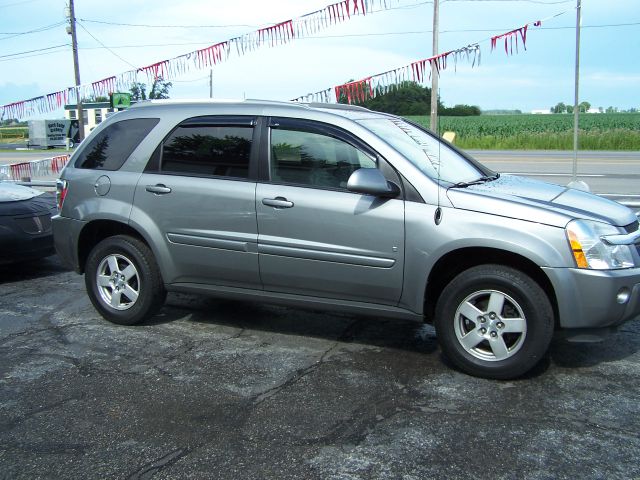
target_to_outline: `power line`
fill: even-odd
[[[23,1],[0,5],[0,8],[3,8],[15,6],[30,3],[32,3],[40,0],[23,0]]]
[[[104,44],[89,32],[81,25],[84,30],[102,46],[96,47],[80,47],[81,50],[85,50],[108,49],[113,54],[129,65],[134,66],[117,55],[112,49],[161,47],[170,46],[203,45],[208,45],[208,41],[147,44],[123,45],[114,45],[108,46]],[[428,34],[433,32],[430,30],[419,30],[417,31],[382,32],[355,34],[329,35],[320,35],[301,38],[298,40],[306,40],[330,38],[368,37],[379,36],[408,35]],[[33,55],[25,55],[28,54],[38,52],[43,52],[63,47],[69,47],[68,43],[44,48],[14,53],[0,56],[5,61],[44,55],[45,53]],[[591,28],[611,28],[635,26],[640,25],[640,22],[634,22],[611,24],[584,25],[580,28],[586,29]],[[492,32],[505,30],[505,28],[493,28],[491,29],[469,29],[443,30],[439,33]],[[553,30],[574,29],[574,26],[569,26],[547,27],[542,26],[535,30]],[[9,58],[21,56],[25,56],[18,58]]]
[[[137,68],[136,66],[126,60],[122,57],[116,53],[109,47],[105,45],[97,38],[90,32],[84,26],[81,22],[76,22],[79,26],[97,42],[103,47],[116,57],[133,68]]]
[[[5,58],[12,57],[24,54],[39,52],[50,50],[61,47],[67,47],[70,45],[68,44],[61,44],[59,45],[53,46],[37,49],[22,52],[12,53],[13,54],[0,55],[0,58]]]
[[[239,24],[211,25],[171,25],[149,24],[142,24],[126,23],[105,21],[90,19],[80,18],[81,22],[118,26],[153,28],[218,28],[241,27],[246,27],[251,28],[256,27],[259,25]]]
[[[66,48],[70,46],[69,44],[65,44],[63,49],[62,49],[55,51],[49,51],[40,53],[36,53],[29,55],[25,55],[20,57],[14,58],[10,58],[0,59],[0,62],[5,62],[26,59],[26,58],[37,57],[47,55],[53,55],[51,54],[61,53],[66,51]]]
[[[0,35],[7,35],[6,37],[0,38],[0,41],[16,37],[34,33],[38,33],[46,31],[51,29],[56,28],[66,23],[66,22],[62,21],[53,24],[22,32],[0,32]]]
[[[381,32],[356,34],[324,35],[311,36],[298,39],[299,40],[308,40],[330,38],[372,37],[377,36],[409,35],[428,34],[432,33],[432,30],[419,30],[417,31]],[[117,49],[122,48],[139,48],[194,45],[207,45],[209,42],[185,42],[169,43],[124,45],[96,47],[80,47],[84,50],[93,50],[103,48]],[[490,29],[468,29],[446,30],[441,30],[440,33],[459,33],[482,32],[493,32],[506,30],[506,28],[494,28]],[[640,21],[630,23],[611,24],[591,25],[585,25],[580,28],[608,28],[632,26],[640,25]],[[575,26],[561,26],[557,27],[539,27],[535,30],[552,30],[575,29]]]
[[[184,25],[170,24],[146,24],[128,23],[107,21],[81,18],[80,21],[88,23],[94,23],[107,25],[133,27],[150,28],[185,28],[189,29],[196,28],[228,28],[237,27],[258,28],[266,25],[270,25],[277,22],[267,22],[260,24],[225,24],[203,25]],[[433,0],[427,0],[412,4],[386,8],[387,9],[372,10],[367,12],[367,15],[389,11],[409,9],[429,4],[433,4]],[[357,13],[352,15],[361,15],[363,14]],[[532,1],[534,0],[520,0],[522,1]],[[521,1],[519,0],[512,0],[515,1]]]

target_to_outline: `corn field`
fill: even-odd
[[[0,143],[7,143],[22,142],[28,140],[28,127],[0,127]]]
[[[566,114],[542,115],[523,114],[519,115],[485,115],[470,117],[439,117],[440,132],[451,131],[456,133],[455,144],[463,148],[492,149],[556,149],[569,150],[573,148],[573,115]],[[640,113],[604,113],[602,114],[582,114],[579,120],[579,148],[587,150],[640,150]],[[429,116],[407,117],[429,127]]]

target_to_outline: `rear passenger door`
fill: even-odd
[[[400,183],[396,173],[365,144],[345,131],[324,123],[293,119],[272,118],[268,130],[269,146],[262,151],[263,180],[257,185],[256,206],[258,217],[260,269],[264,290],[393,305],[397,304],[402,291],[404,256],[404,202],[402,198],[384,199],[348,191],[347,182],[351,173],[360,168],[379,168],[388,179]]]
[[[137,184],[131,222],[142,225],[142,231],[150,232],[160,262],[165,265],[164,282],[261,288],[258,265],[255,201],[257,150],[253,148],[257,141],[257,118],[240,116],[211,116],[191,118],[180,123],[158,147]]]

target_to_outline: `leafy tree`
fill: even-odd
[[[563,102],[559,102],[556,106],[551,108],[552,113],[566,113],[567,111],[567,107]]]
[[[147,84],[140,82],[133,83],[130,89],[131,95],[131,100],[140,101],[150,99],[165,99],[169,98],[169,90],[172,86],[172,82],[168,82],[161,77],[155,78],[147,97]]]
[[[172,86],[172,82],[165,81],[162,77],[159,77],[154,80],[149,96],[150,99],[165,99],[169,98],[169,90]]]
[[[146,92],[146,83],[136,82],[130,87],[131,96],[131,100],[139,101],[147,99]]]
[[[579,104],[579,112],[581,113],[585,113],[591,108],[591,104],[587,101],[584,101]]]
[[[431,89],[427,87],[422,87],[417,82],[405,81],[400,84],[395,88],[385,93],[379,92],[374,98],[366,98],[364,101],[356,101],[351,103],[375,110],[398,115],[428,115],[431,108]],[[457,116],[470,115],[480,115],[480,110],[478,106],[462,105],[457,105],[452,108],[446,108],[439,99],[438,102],[438,112],[442,115],[453,115]],[[347,97],[343,92],[338,100],[340,103],[348,103]],[[366,97],[368,97],[369,88],[366,84],[362,84],[362,89]]]
[[[82,101],[84,103],[94,103],[109,102],[110,100],[108,96],[102,96],[90,95],[88,96],[83,98]]]
[[[444,116],[476,116],[481,114],[480,108],[477,106],[473,106],[461,104],[458,104],[451,108],[443,107],[439,109],[439,113]]]

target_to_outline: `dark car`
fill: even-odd
[[[51,217],[57,213],[55,193],[40,191],[27,187],[0,180],[0,264],[14,263],[46,257],[55,254],[51,224]]]

